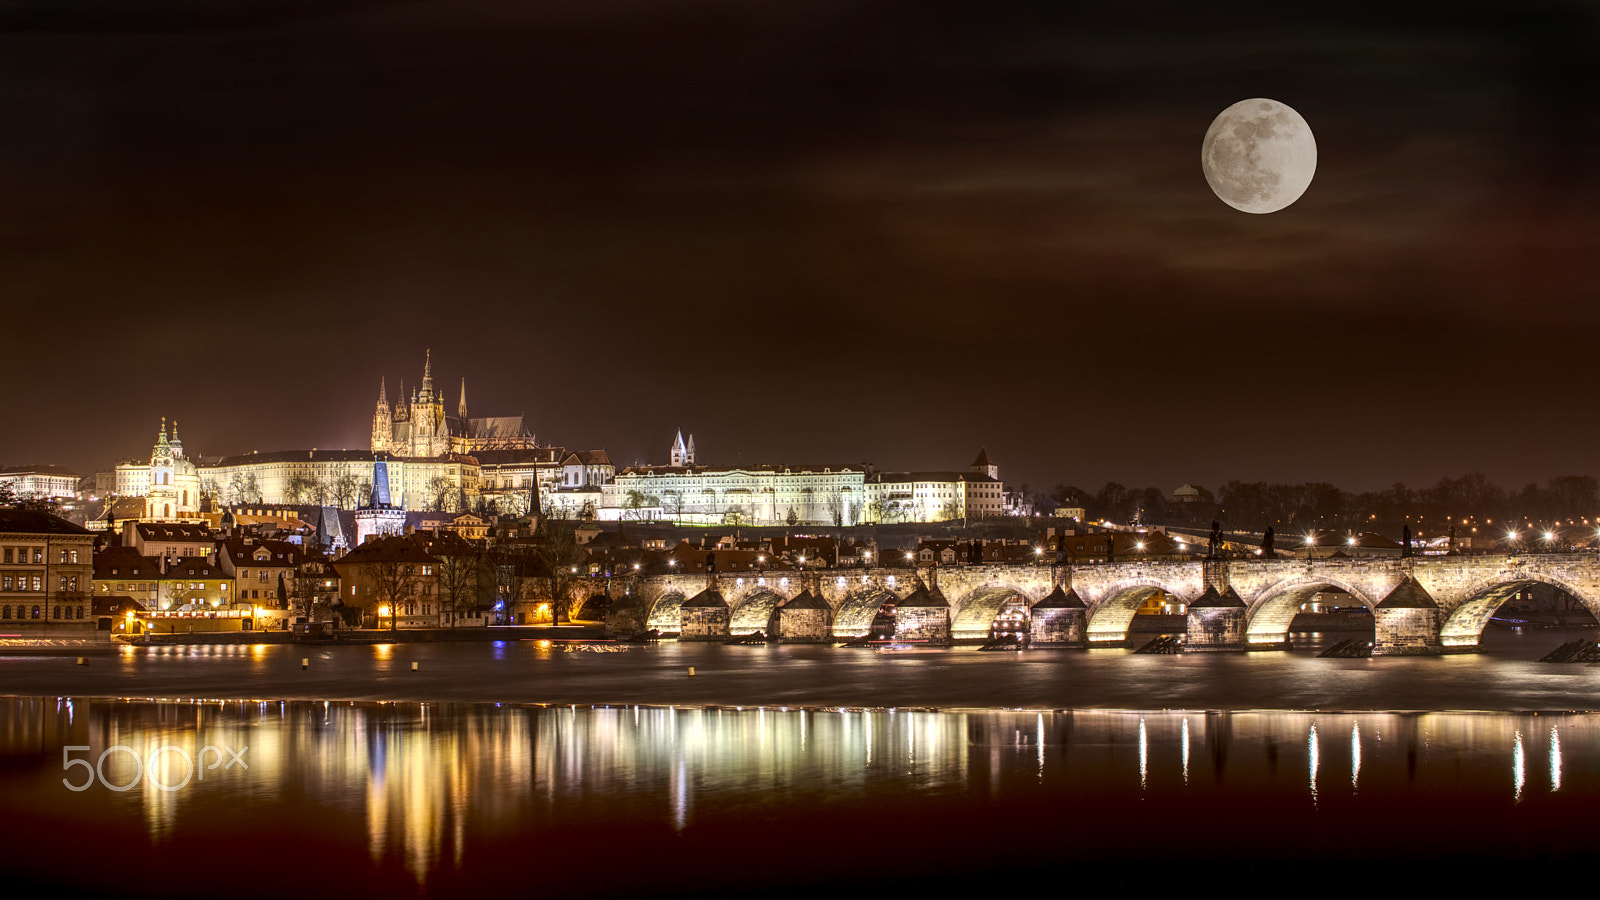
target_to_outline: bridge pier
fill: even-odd
[[[897,605],[895,612],[895,638],[899,640],[909,640],[941,643],[950,639],[951,612],[949,603],[936,586],[930,589],[920,584],[915,591]]]
[[[1240,596],[1230,586],[1220,593],[1213,584],[1195,601],[1188,606],[1184,650],[1190,652],[1240,651],[1248,649],[1245,639],[1248,611]]]
[[[680,609],[681,619],[680,641],[696,641],[727,640],[730,633],[731,611],[720,592],[713,585],[683,603]]]
[[[776,616],[776,635],[783,643],[823,643],[832,641],[831,628],[831,608],[826,601],[805,589],[800,594],[780,606]]]
[[[1088,646],[1087,634],[1088,608],[1075,591],[1064,591],[1058,584],[1051,593],[1031,608],[1029,639],[1031,647],[1055,647],[1084,648]]]
[[[1429,655],[1442,653],[1440,609],[1437,603],[1414,579],[1407,577],[1374,610],[1374,656],[1409,655]]]

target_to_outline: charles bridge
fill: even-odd
[[[628,580],[627,595],[613,607],[613,630],[651,628],[692,640],[734,639],[759,632],[788,641],[850,641],[867,635],[882,612],[892,612],[893,639],[971,641],[987,639],[998,615],[1026,608],[1033,645],[1116,646],[1129,641],[1129,626],[1139,606],[1159,590],[1186,608],[1185,650],[1236,650],[1285,646],[1291,621],[1310,597],[1324,590],[1344,591],[1373,613],[1375,655],[1431,653],[1475,648],[1493,611],[1519,590],[1540,582],[1570,594],[1600,618],[1600,557],[1592,552],[1479,556],[1325,559],[1210,559],[1187,561],[1132,561],[1093,565],[977,565],[645,576]]]

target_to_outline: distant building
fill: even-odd
[[[886,523],[907,522],[930,522],[998,517],[1005,513],[1005,487],[998,477],[998,467],[982,449],[967,472],[953,471],[877,473],[867,482],[867,515],[865,521]]]
[[[134,521],[122,522],[122,543],[142,555],[159,559],[200,557],[209,559],[215,551],[215,540],[209,527],[201,523],[166,523]]]
[[[387,536],[360,545],[332,563],[340,576],[341,598],[344,605],[359,608],[362,612],[363,623],[371,627],[426,628],[438,627],[441,623],[439,600],[439,559],[426,552],[418,541],[405,537]]]
[[[564,448],[554,447],[521,449],[495,449],[475,451],[474,457],[479,463],[478,495],[499,514],[524,515],[534,509],[533,487],[537,484],[541,498],[557,490],[565,475],[563,461],[568,454]]]
[[[15,466],[0,471],[0,484],[8,484],[15,495],[20,498],[57,499],[73,499],[77,497],[80,478],[75,472],[60,466],[50,465]]]
[[[93,590],[97,598],[119,596],[134,599],[147,609],[156,608],[159,597],[159,582],[162,575],[160,561],[142,554],[133,547],[115,546],[105,548],[95,554]]]
[[[637,491],[648,509],[659,509],[661,519],[684,524],[778,525],[787,523],[822,525],[854,525],[862,521],[866,474],[865,466],[800,466],[766,465],[725,467],[682,465],[625,467],[603,491],[598,517],[609,522],[631,518],[630,495]]]
[[[0,620],[6,627],[74,624],[92,629],[93,537],[88,530],[47,513],[18,509],[0,509]]]
[[[1185,483],[1173,491],[1170,498],[1176,503],[1199,503],[1203,498],[1202,490],[1189,483]]]
[[[286,541],[261,539],[250,537],[237,537],[222,541],[219,545],[218,559],[221,569],[234,579],[233,598],[237,601],[246,601],[256,606],[284,608],[294,587],[298,569],[304,559],[301,547]]]

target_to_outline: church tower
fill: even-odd
[[[393,438],[393,419],[390,406],[386,394],[386,380],[380,378],[380,395],[377,401],[373,424],[371,449],[375,452],[391,450],[390,444]]]
[[[146,495],[145,520],[165,521],[172,518],[176,499],[176,493],[173,481],[175,459],[168,437],[165,417],[163,417],[157,441],[152,450],[150,466],[149,487]]]
[[[418,457],[436,457],[448,452],[448,427],[442,394],[435,390],[431,370],[431,349],[425,358],[425,367],[422,386],[413,399],[411,417],[411,455]]]
[[[690,466],[695,465],[695,453],[693,435],[691,434],[686,444],[680,428],[677,434],[671,452],[671,465],[675,467]]]
[[[974,473],[998,480],[998,467],[988,455],[985,448],[980,448],[980,452],[969,469]]]

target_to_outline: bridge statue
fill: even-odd
[[[1268,526],[1265,531],[1261,545],[1261,557],[1267,559],[1276,559],[1277,555],[1274,548],[1275,535],[1274,530],[1271,526]]]
[[[1220,524],[1217,520],[1213,520],[1209,537],[1208,558],[1218,558],[1222,543],[1222,533]]]
[[[1402,549],[1401,554],[1402,558],[1408,558],[1412,556],[1412,535],[1409,524],[1404,524],[1402,534]]]

